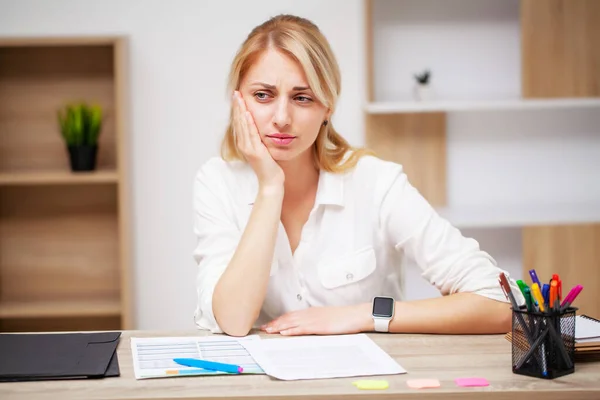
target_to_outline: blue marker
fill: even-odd
[[[549,299],[550,285],[546,284],[543,284],[542,293],[545,305],[549,305]]]
[[[172,360],[181,365],[208,370],[218,371],[237,374],[243,372],[243,367],[235,365],[209,361],[191,358],[176,358]]]

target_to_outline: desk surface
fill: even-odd
[[[559,399],[600,399],[600,362],[578,363],[574,374],[550,381],[513,374],[511,370],[511,344],[500,335],[468,336],[375,334],[369,335],[380,347],[394,358],[407,370],[407,374],[379,377],[389,381],[389,389],[379,391],[363,391],[353,386],[352,382],[360,378],[347,378],[301,381],[282,381],[263,375],[184,377],[138,380],[134,378],[130,341],[130,337],[175,336],[203,335],[203,332],[161,332],[127,331],[122,334],[118,349],[121,377],[95,380],[46,381],[31,382],[0,383],[0,398],[4,400],[50,398],[54,400],[65,399],[209,399],[237,398],[249,399],[321,399],[330,400],[375,398],[380,399],[494,399],[513,400],[537,398],[546,400]],[[475,376],[487,378],[491,386],[483,388],[460,388],[455,385],[454,378]],[[407,387],[406,380],[420,378],[438,378],[442,387],[435,389],[414,390]]]

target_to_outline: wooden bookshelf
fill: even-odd
[[[83,299],[76,302],[68,300],[56,301],[23,301],[5,302],[0,305],[0,318],[50,318],[106,316],[119,316],[121,313],[121,306],[119,300],[107,300]]]
[[[119,37],[0,38],[0,331],[133,329],[129,271],[130,266],[129,195],[127,148],[127,114],[126,39]],[[104,121],[99,143],[96,171],[88,172],[71,172],[68,153],[58,128],[57,111],[66,102],[83,100],[100,104],[104,111]]]
[[[18,172],[0,173],[0,186],[31,185],[66,185],[87,184],[118,183],[119,179],[119,174],[115,171],[101,171],[85,173],[72,173],[68,171],[60,170],[62,171],[50,171]]]
[[[600,22],[600,2],[593,0],[564,0],[545,2],[521,0],[520,4],[522,56],[522,90],[524,98],[537,99],[586,98],[600,101],[600,72],[597,61],[600,57],[600,31],[596,28]],[[523,276],[532,268],[547,278],[550,273],[559,273],[567,290],[581,283],[585,288],[574,306],[578,307],[580,313],[600,318],[600,269],[597,265],[600,261],[600,225],[597,218],[591,218],[586,221],[577,221],[524,227],[522,239],[523,247]]]

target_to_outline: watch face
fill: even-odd
[[[386,297],[375,297],[373,304],[373,317],[384,317],[391,318],[393,315],[394,299]]]

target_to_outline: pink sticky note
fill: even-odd
[[[407,380],[407,385],[411,388],[415,389],[434,388],[440,387],[440,383],[438,379],[413,379],[411,380]]]
[[[455,383],[459,386],[464,387],[476,387],[489,386],[489,382],[484,378],[480,378],[474,377],[472,378],[459,378],[455,379]]]

